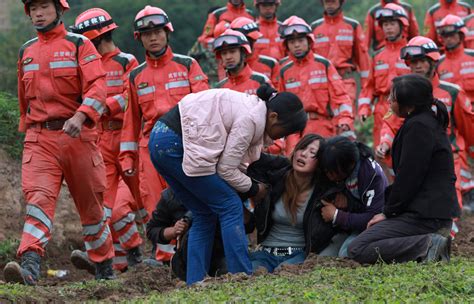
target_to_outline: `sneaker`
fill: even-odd
[[[424,262],[440,262],[438,261],[446,262],[450,262],[451,241],[451,237],[445,237],[439,234],[431,234],[431,243],[426,257]]]
[[[37,253],[30,251],[23,253],[21,260],[22,260],[21,265],[16,262],[10,262],[5,266],[4,271],[4,277],[6,282],[13,283],[18,283],[33,286],[37,284],[40,274],[40,267],[41,257]]]
[[[85,270],[91,274],[94,275],[96,274],[96,269],[95,265],[88,257],[87,252],[86,252],[79,250],[73,250],[70,257],[71,262],[76,268],[81,270]]]
[[[113,262],[111,258],[100,263],[95,263],[96,268],[95,279],[98,280],[112,280],[116,279],[116,277],[113,270],[112,264]]]
[[[140,263],[142,263],[142,255],[139,247],[136,247],[129,250],[127,250],[127,258],[128,266],[131,267],[132,267]]]

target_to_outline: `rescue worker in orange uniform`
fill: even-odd
[[[344,84],[333,64],[327,59],[313,53],[312,48],[315,40],[310,27],[304,20],[296,16],[292,16],[283,22],[281,33],[284,45],[289,54],[289,58],[285,65],[281,67],[280,78],[280,91],[287,91],[296,94],[302,101],[309,118],[303,135],[310,133],[316,133],[326,137],[333,136],[337,134],[356,137],[352,129],[353,124],[352,103],[344,88]],[[287,137],[286,146],[286,154],[289,155],[301,136],[295,134]]]
[[[119,159],[121,167],[126,176],[133,176],[138,173],[140,185],[141,200],[148,214],[152,213],[160,197],[160,193],[166,186],[164,179],[158,175],[149,157],[148,146],[149,135],[156,121],[173,107],[187,94],[208,89],[207,78],[196,61],[190,57],[173,53],[168,43],[170,33],[173,32],[173,27],[165,11],[157,7],[147,6],[136,15],[134,25],[134,37],[141,42],[146,52],[146,62],[140,65],[130,73],[128,94],[129,102],[124,117],[121,138]]]
[[[278,87],[278,83],[280,67],[278,61],[274,58],[263,55],[257,54],[255,48],[255,44],[262,35],[259,30],[259,25],[254,21],[245,17],[239,17],[232,22],[230,26],[233,30],[243,33],[246,37],[249,42],[250,48],[251,46],[252,53],[245,58],[247,63],[253,71],[263,74],[269,78],[274,87]]]
[[[106,91],[105,74],[99,55],[94,46],[86,37],[67,32],[61,20],[62,14],[70,8],[66,0],[23,0],[25,13],[29,16],[37,32],[37,37],[24,44],[20,49],[18,61],[18,94],[20,113],[19,132],[26,132],[22,164],[22,189],[27,203],[25,222],[17,255],[21,258],[21,264],[10,262],[4,268],[5,281],[31,285],[36,285],[39,279],[41,258],[45,252],[45,247],[50,240],[57,199],[63,180],[67,183],[81,220],[83,237],[88,256],[96,264],[96,279],[115,279],[112,267],[113,249],[112,237],[104,215],[103,196],[106,185],[104,163],[97,143],[98,135],[96,126],[105,110]]]
[[[133,55],[121,52],[112,39],[113,31],[118,27],[108,12],[100,8],[92,8],[80,14],[75,21],[75,25],[71,28],[73,32],[84,35],[91,40],[100,54],[103,66],[107,73],[106,82],[107,88],[106,111],[99,125],[100,135],[99,145],[105,162],[107,182],[107,189],[104,195],[104,203],[108,220],[114,243],[115,255],[113,263],[114,269],[122,271],[141,262],[141,253],[139,247],[142,243],[135,221],[135,210],[139,218],[147,216],[146,211],[141,204],[139,209],[134,197],[141,203],[139,189],[138,176],[128,177],[124,176],[118,160],[120,149],[120,139],[124,113],[128,100],[127,90],[128,86],[128,78],[131,71],[138,66],[138,62]],[[78,268],[85,268],[90,271],[91,269],[88,257],[83,251],[76,250],[71,253],[71,261]],[[133,190],[133,197],[129,188],[123,180],[127,180]]]
[[[344,83],[346,92],[348,93],[353,103],[355,111],[355,106],[357,91],[357,86],[354,73],[357,69],[360,74],[361,80],[361,87],[365,84],[369,76],[370,64],[370,59],[365,42],[364,33],[358,21],[344,16],[343,9],[344,0],[320,0],[324,7],[324,16],[311,24],[315,40],[313,48],[314,52],[330,60],[336,68]]]
[[[226,6],[218,9],[209,14],[206,22],[204,28],[203,32],[197,40],[203,44],[205,44],[210,38],[215,37],[214,33],[214,29],[217,24],[223,21],[230,23],[234,20],[239,17],[246,17],[251,19],[255,19],[254,18],[251,11],[247,9],[244,0],[229,0]]]
[[[254,0],[254,5],[258,13],[257,22],[259,26],[259,30],[262,35],[256,42],[254,46],[255,53],[271,57],[279,60],[285,56],[285,52],[282,46],[279,31],[281,24],[281,22],[277,20],[276,14],[278,9],[281,4],[281,0]]]
[[[459,155],[466,151],[467,145],[472,145],[474,138],[474,114],[471,110],[470,105],[465,93],[459,86],[440,80],[436,71],[436,66],[441,56],[439,49],[433,40],[422,36],[418,36],[411,39],[406,46],[401,50],[400,57],[410,66],[411,72],[424,76],[432,80],[433,88],[433,96],[442,101],[450,114],[450,124],[448,128],[448,135],[452,145],[456,177],[457,175],[456,188],[458,201],[462,206],[461,185],[461,163]],[[376,149],[377,156],[381,157],[385,157],[390,150],[394,138],[400,127],[403,122],[401,119],[393,119],[394,115],[389,114],[384,118],[382,133],[382,142]]]
[[[419,28],[415,13],[412,6],[404,2],[397,0],[382,0],[371,8],[370,8],[368,12],[365,20],[364,27],[366,31],[366,38],[367,48],[376,51],[383,47],[386,41],[383,30],[378,23],[376,18],[378,10],[384,8],[387,4],[392,3],[396,4],[403,7],[406,12],[408,16],[408,21],[409,25],[405,29],[405,37],[408,39],[419,35]]]
[[[465,39],[465,47],[470,49],[474,49],[474,14],[470,14],[470,15],[464,18],[464,22],[466,26],[467,32]]]
[[[246,58],[252,54],[252,51],[249,43],[245,35],[240,32],[230,29],[228,29],[219,37],[214,40],[214,51],[219,61],[220,59],[227,73],[227,77],[225,78],[216,85],[216,88],[226,88],[245,93],[255,95],[258,88],[265,83],[270,83],[269,78],[260,73],[254,72],[246,61]]]
[[[468,32],[462,19],[457,16],[449,14],[441,21],[437,29],[438,34],[445,48],[445,53],[441,57],[437,69],[440,79],[449,82],[456,84],[464,90],[472,104],[474,100],[474,50],[465,49],[463,45],[465,41]],[[460,184],[463,197],[463,208],[468,211],[471,211],[472,198],[474,198],[474,180],[467,159],[468,156],[466,152],[459,154],[461,161]]]
[[[375,104],[373,112],[374,118],[373,139],[375,148],[380,142],[380,134],[383,118],[389,109],[388,95],[389,95],[392,79],[396,77],[410,72],[404,61],[399,58],[400,50],[406,45],[407,41],[404,33],[409,24],[407,12],[400,6],[389,2],[384,8],[377,11],[377,19],[378,25],[382,28],[385,35],[385,46],[376,53],[372,60],[371,70],[369,74],[369,80],[363,88],[359,97],[358,104],[358,113],[361,121],[365,121],[372,113],[372,105]]]
[[[442,41],[440,40],[436,30],[437,27],[443,18],[449,14],[452,14],[463,18],[471,14],[471,5],[467,3],[455,0],[439,0],[439,2],[428,9],[425,15],[424,26],[425,37],[429,38],[437,43],[438,46],[442,46]]]

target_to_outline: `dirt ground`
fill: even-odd
[[[141,265],[123,274],[118,274],[118,281],[110,284],[86,284],[94,278],[85,271],[81,271],[74,269],[69,261],[70,251],[83,247],[81,236],[81,225],[66,186],[63,186],[57,206],[52,240],[48,246],[47,251],[42,263],[42,277],[38,286],[34,287],[32,293],[27,296],[21,296],[12,301],[12,297],[0,295],[0,302],[51,302],[57,303],[70,302],[81,302],[93,300],[105,300],[111,302],[138,297],[142,297],[152,291],[163,292],[183,287],[184,283],[172,277],[169,268],[151,268]],[[8,239],[20,239],[25,209],[25,203],[21,193],[20,164],[11,161],[1,149],[0,152],[0,244]],[[459,222],[460,232],[456,237],[453,246],[453,255],[457,256],[472,257],[474,253],[474,215],[463,219]],[[360,266],[353,261],[341,259],[324,258],[313,255],[309,257],[303,265],[283,267],[277,275],[290,275],[308,272],[318,265],[353,268]],[[48,277],[46,273],[47,269],[68,270],[69,274],[65,278]],[[246,276],[236,276],[226,275],[217,279],[213,278],[208,281],[238,281],[250,279]],[[0,266],[2,270],[7,261],[12,256],[0,258]],[[0,277],[0,285],[4,284],[2,275]],[[149,251],[149,244],[144,251]]]

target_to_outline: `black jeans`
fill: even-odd
[[[431,243],[431,233],[435,233],[444,228],[449,230],[452,224],[452,220],[440,219],[422,219],[411,213],[406,213],[399,216],[382,221],[366,230],[353,240],[349,247],[348,256],[361,264],[373,264],[380,260],[387,263],[398,262],[419,261],[423,260],[426,256]]]

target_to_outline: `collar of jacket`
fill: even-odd
[[[234,85],[243,83],[244,82],[249,79],[253,71],[252,70],[247,63],[244,67],[237,75],[234,75],[228,74],[229,81]]]
[[[457,0],[453,0],[452,3],[447,3],[446,0],[440,0],[440,6],[443,8],[448,8],[453,7],[457,5]]]
[[[61,22],[60,24],[51,30],[47,32],[37,32],[38,37],[41,42],[46,42],[50,40],[61,38],[63,38],[67,33],[66,29],[65,28],[64,23]]]
[[[292,54],[290,52],[289,56],[292,61],[297,65],[304,65],[314,59],[314,54],[312,50],[310,49],[306,55],[306,56],[300,59],[297,58]],[[310,48],[312,47],[310,44]]]
[[[242,14],[246,12],[246,8],[245,3],[242,3],[242,5],[238,7],[236,7],[229,2],[228,2],[226,6],[229,11],[236,14]]]
[[[462,41],[459,45],[459,46],[452,50],[446,50],[445,55],[446,53],[446,58],[453,59],[454,59],[458,58],[464,54],[464,46]]]
[[[406,38],[404,37],[402,37],[402,38],[398,40],[393,42],[388,40],[384,40],[386,41],[386,48],[391,49],[396,49],[401,50],[401,48],[405,47],[407,44],[408,43]]]
[[[277,24],[278,22],[277,18],[275,16],[273,19],[269,20],[266,19],[261,16],[259,16],[258,21],[259,24],[272,25]]]
[[[146,54],[146,58],[147,66],[153,68],[159,68],[163,66],[172,60],[173,56],[173,53],[171,48],[168,44],[166,52],[161,56],[160,57],[155,59],[150,57],[149,53],[147,51]]]
[[[331,16],[326,13],[323,14],[325,22],[329,24],[335,24],[343,20],[344,16],[342,9],[337,15],[333,16]]]
[[[108,60],[109,59],[119,54],[120,53],[121,53],[120,49],[117,47],[116,46],[115,50],[106,53],[101,55],[102,57],[102,61]]]

